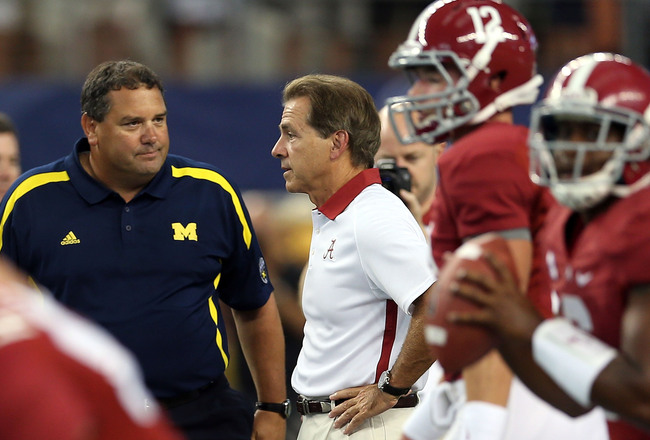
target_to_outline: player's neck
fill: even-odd
[[[487,123],[499,123],[514,124],[514,120],[513,115],[511,109],[505,111],[497,113],[482,123],[474,125],[465,125],[458,128],[454,130],[450,133],[450,137],[452,142],[456,141],[466,135],[478,129]]]
[[[435,187],[434,189],[430,194],[425,200],[421,202],[421,206],[422,214],[424,217],[428,213],[431,208],[432,205],[435,197]]]
[[[610,206],[620,199],[616,198],[618,197],[610,196],[595,206],[589,209],[579,212],[580,217],[585,224],[589,223],[601,214],[608,210]]]

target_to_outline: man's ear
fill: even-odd
[[[96,144],[97,140],[96,130],[97,128],[97,122],[92,118],[85,113],[83,113],[81,119],[81,125],[90,145]]]
[[[500,72],[491,76],[489,80],[489,85],[490,89],[497,93],[501,93],[501,85],[505,77],[506,73],[504,72]]]
[[[436,163],[438,159],[438,158],[443,151],[444,151],[446,144],[445,142],[441,142],[436,144],[435,144],[431,147],[434,149],[434,153],[436,157]]]
[[[334,160],[338,158],[348,149],[349,145],[349,133],[344,130],[337,130],[332,136],[332,144],[330,154],[330,159]]]

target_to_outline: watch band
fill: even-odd
[[[390,386],[391,374],[390,370],[385,370],[381,375],[378,384],[378,388],[384,392],[391,395],[395,397],[400,397],[407,394],[410,390],[410,388],[398,388],[391,385]]]
[[[384,384],[380,389],[384,392],[391,395],[395,397],[400,397],[406,395],[410,390],[410,388],[397,388],[392,386],[388,384]]]
[[[289,417],[291,407],[289,398],[284,401],[283,403],[256,402],[255,407],[260,410],[264,411],[275,412],[279,414],[286,419]]]

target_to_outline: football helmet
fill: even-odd
[[[428,67],[436,69],[446,86],[439,92],[416,96],[410,91],[409,95],[390,98],[387,103],[392,119],[396,113],[403,113],[408,124],[408,133],[400,133],[400,142],[405,143],[423,141],[431,144],[446,140],[450,131],[460,126],[480,124],[496,113],[517,105],[534,103],[544,79],[536,73],[535,53],[537,48],[537,40],[529,23],[519,12],[497,0],[438,0],[427,7],[416,19],[405,42],[401,44],[389,59],[389,67],[404,70],[412,77],[418,67]],[[502,81],[497,91],[491,84],[495,76]],[[461,74],[456,82],[450,72],[451,68]]]
[[[593,207],[610,195],[624,197],[650,184],[650,95],[650,74],[625,56],[609,53],[592,53],[573,60],[564,66],[551,81],[543,100],[532,108],[529,144],[531,155],[531,178],[538,184],[549,186],[556,200],[574,210],[581,211]],[[579,122],[590,134],[575,138],[566,127]],[[601,158],[594,167],[594,159],[598,154]]]

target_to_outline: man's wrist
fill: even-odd
[[[404,388],[396,387],[390,384],[392,378],[390,370],[387,370],[382,373],[380,377],[377,385],[380,390],[386,393],[398,398],[409,393],[411,387]]]
[[[580,404],[586,407],[591,405],[591,391],[593,384],[600,373],[618,354],[617,350],[609,346],[590,334],[576,327],[564,318],[553,318],[546,320],[538,326],[533,335],[532,342],[532,350],[535,361],[564,391]]]
[[[256,410],[266,411],[270,412],[274,412],[279,414],[285,419],[289,418],[291,411],[291,403],[289,399],[286,400],[280,403],[262,402],[259,401],[255,403]]]

